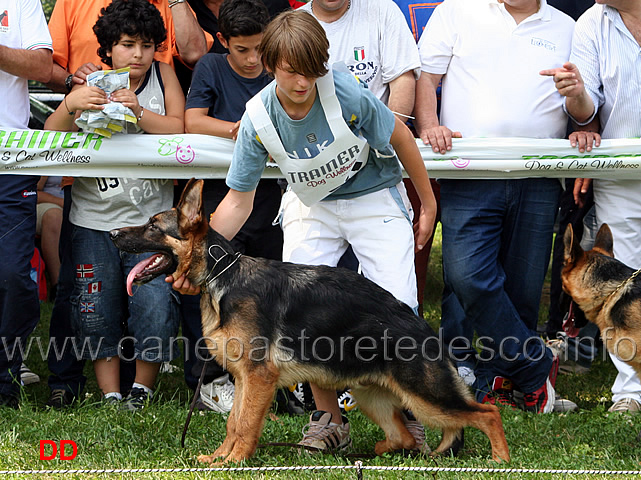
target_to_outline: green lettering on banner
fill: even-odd
[[[72,143],[69,143],[77,139],[78,136],[82,137],[82,135],[74,132],[70,132],[66,133],[63,139],[61,146],[63,148],[76,148],[80,145],[80,141],[76,141]]]
[[[85,149],[89,148],[89,144],[94,141],[93,149],[97,151],[101,148],[103,139],[104,137],[97,134],[91,133],[87,133],[85,137],[85,139],[83,143],[82,148]]]
[[[31,135],[29,143],[27,148],[31,149],[34,148],[37,141],[41,132],[37,130],[33,130]]]
[[[9,136],[6,143],[6,148],[18,148],[22,149],[28,137],[29,131],[12,131]],[[13,147],[13,143],[17,142],[17,146]]]

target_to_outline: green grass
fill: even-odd
[[[89,379],[81,404],[61,412],[44,408],[48,396],[46,363],[33,354],[26,362],[42,379],[41,383],[25,387],[20,410],[0,409],[0,470],[21,470],[203,468],[196,460],[197,454],[214,452],[225,436],[225,418],[215,413],[196,413],[192,419],[184,450],[179,443],[187,412],[190,393],[184,384],[182,371],[159,376],[158,401],[140,413],[122,412],[112,407],[96,406],[99,394],[89,363],[85,372]],[[507,409],[502,410],[505,431],[512,457],[510,465],[498,465],[490,460],[489,440],[477,430],[467,429],[465,448],[457,458],[407,458],[397,455],[361,459],[364,466],[543,469],[608,470],[641,470],[641,417],[607,413],[611,387],[616,372],[609,360],[601,355],[588,373],[580,376],[558,376],[557,387],[559,394],[577,403],[581,409],[567,414],[538,415]],[[27,477],[23,474],[4,475],[0,478],[171,478],[296,479],[358,478],[354,470],[305,470],[281,472],[216,472],[40,474]],[[265,467],[354,465],[358,458],[346,456],[313,456],[285,448],[267,447],[258,449],[256,456],[241,466]],[[363,479],[427,478],[452,479],[464,478],[483,479],[503,478],[518,479],[544,478],[548,479],[601,478],[606,476],[532,473],[480,473],[442,472],[434,473],[365,470]],[[266,422],[261,442],[297,442],[307,418],[303,416],[271,415]],[[440,263],[440,237],[437,237],[431,259],[426,296],[425,316],[433,326],[438,326],[440,315],[440,290],[442,286]],[[371,453],[375,442],[383,438],[383,432],[357,411],[349,413],[354,443],[353,452]],[[39,440],[57,440],[70,439],[78,444],[78,456],[70,461],[39,461]],[[43,304],[41,322],[34,334],[46,339],[51,305]],[[439,443],[439,432],[429,430],[426,442],[433,448]]]

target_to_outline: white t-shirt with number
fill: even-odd
[[[115,228],[140,225],[146,222],[152,215],[171,208],[173,201],[173,181],[168,179],[104,178],[83,178],[75,179],[72,189],[72,204],[70,212],[70,221],[75,225],[100,231],[108,231]],[[161,84],[158,63],[154,61],[143,83],[136,92],[140,105],[148,110],[161,115],[165,114],[164,92]],[[136,156],[136,151],[124,151],[123,155]]]

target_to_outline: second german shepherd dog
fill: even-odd
[[[375,445],[376,454],[401,449],[413,449],[416,440],[404,425],[402,410],[409,409],[423,424],[442,429],[443,438],[436,452],[445,452],[459,442],[463,427],[471,426],[482,430],[490,439],[493,459],[509,461],[509,452],[499,411],[495,406],[476,403],[451,362],[443,351],[433,330],[408,307],[382,288],[355,272],[324,266],[308,266],[249,257],[234,252],[228,241],[209,227],[202,203],[202,180],[187,183],[177,208],[153,216],[145,225],[114,230],[110,234],[117,247],[128,252],[158,252],[148,260],[134,267],[128,281],[145,282],[161,274],[186,275],[192,284],[201,286],[201,309],[203,334],[215,359],[234,376],[236,383],[235,399],[227,423],[227,435],[222,445],[211,455],[200,455],[199,461],[211,463],[222,457],[224,462],[238,461],[251,457],[255,452],[264,421],[278,387],[306,380],[330,388],[350,388],[362,411],[385,431],[386,438]]]
[[[575,237],[570,224],[564,235],[564,265],[561,272],[563,289],[585,314],[586,318],[599,327],[604,344],[609,351],[634,368],[637,375],[641,375],[641,294],[641,278],[636,277],[641,271],[636,271],[614,258],[612,233],[608,225],[603,223],[598,232],[592,250],[584,251]]]

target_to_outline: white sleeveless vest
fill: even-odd
[[[336,95],[331,68],[327,75],[317,78],[316,85],[320,101],[328,123],[335,140],[317,156],[310,159],[290,158],[286,151],[263,103],[261,97],[262,91],[247,103],[247,112],[261,142],[281,170],[293,191],[307,207],[321,200],[341,186],[368,162],[369,146],[364,138],[354,135],[343,118],[340,104]]]

